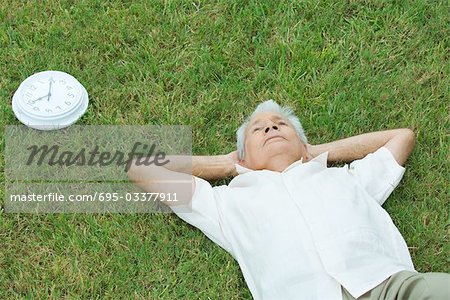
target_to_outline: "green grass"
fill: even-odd
[[[409,126],[417,135],[417,145],[408,162],[405,178],[384,206],[408,243],[417,271],[450,271],[449,103],[449,14],[447,1],[295,1],[291,3],[283,1],[125,1],[121,3],[105,1],[15,1],[0,2],[0,131],[3,136],[5,124],[20,124],[11,111],[12,95],[24,79],[35,72],[52,69],[68,72],[77,78],[89,92],[90,104],[87,112],[77,124],[185,124],[193,126],[193,154],[225,154],[235,148],[235,130],[259,102],[270,98],[293,108],[300,117],[311,143],[321,143],[369,131]],[[65,214],[53,215],[10,214],[3,211],[4,187],[0,191],[0,299],[20,298],[81,299],[247,299],[251,297],[236,262],[228,254],[174,215],[148,214],[126,215]],[[3,137],[0,149],[0,180],[4,181]]]

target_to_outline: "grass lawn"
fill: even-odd
[[[2,139],[0,154],[0,299],[250,299],[251,295],[234,259],[195,229],[174,215],[160,214],[12,214],[4,212],[4,126],[19,123],[12,112],[11,101],[14,92],[25,78],[38,71],[59,70],[72,74],[85,86],[90,96],[89,110],[77,124],[185,124],[193,127],[193,153],[200,155],[228,153],[235,149],[235,131],[246,116],[261,101],[271,98],[294,109],[301,119],[310,142],[316,144],[370,131],[402,127],[414,129],[418,143],[407,164],[407,171],[401,183],[384,206],[407,241],[416,269],[422,272],[439,271],[450,272],[450,209],[449,38],[449,13],[447,1],[245,1],[60,1],[7,1],[0,1],[0,132]]]

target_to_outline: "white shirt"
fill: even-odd
[[[383,147],[373,153],[342,167],[327,168],[328,153],[324,153],[308,162],[296,161],[282,172],[263,170],[254,171],[235,165],[239,174],[227,185],[213,187],[205,180],[195,177],[196,188],[192,200],[192,213],[176,213],[182,219],[201,230],[205,235],[232,255],[237,260],[254,299],[315,299],[338,300],[342,299],[341,284],[356,298],[373,288],[398,271],[414,269],[406,243],[385,210],[381,206],[401,180],[405,169],[397,163],[388,149]]]

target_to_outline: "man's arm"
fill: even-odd
[[[200,177],[206,180],[210,180],[219,179],[235,175],[235,168],[234,164],[237,160],[237,153],[233,152],[227,155],[205,156],[166,156],[169,162],[163,166],[149,165],[135,165],[136,160],[133,160],[127,173],[130,180],[135,184],[147,192],[162,193],[175,193],[186,196],[181,202],[185,203],[190,201],[190,195],[186,195],[186,183],[192,182],[192,195],[196,187],[192,175]],[[169,204],[182,204],[180,203],[166,203]]]
[[[307,148],[310,155],[314,157],[324,152],[328,151],[328,162],[350,162],[354,160],[360,159],[384,146],[391,152],[398,163],[403,166],[413,149],[415,144],[415,135],[413,131],[407,128],[400,128],[402,129],[397,129],[373,132],[359,135],[343,139],[328,143],[316,145],[308,145]]]
[[[150,166],[142,165],[135,165],[136,158],[131,164],[128,174],[131,179],[137,179],[141,177],[149,177],[151,172],[164,172],[170,174],[164,170],[176,173],[181,173],[193,175],[208,180],[213,180],[220,179],[235,175],[235,167],[234,165],[237,161],[237,155],[234,151],[226,155],[204,156],[180,156],[176,155],[172,156],[166,156],[168,163],[163,166],[148,165]]]
[[[237,154],[234,152],[224,155],[202,156],[167,156],[169,163],[165,164],[164,166],[167,170],[189,174],[208,180],[215,180],[225,178],[234,175],[235,171],[235,162],[237,162]]]

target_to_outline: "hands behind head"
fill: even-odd
[[[231,175],[234,176],[238,175],[238,174],[235,168],[235,164],[239,164],[238,151],[233,151],[228,154],[226,154],[227,159],[228,159],[232,169],[233,170]]]
[[[239,163],[238,154],[238,152],[237,151],[233,151],[228,154],[227,155],[228,159],[230,159],[230,162],[234,163],[232,164]]]

